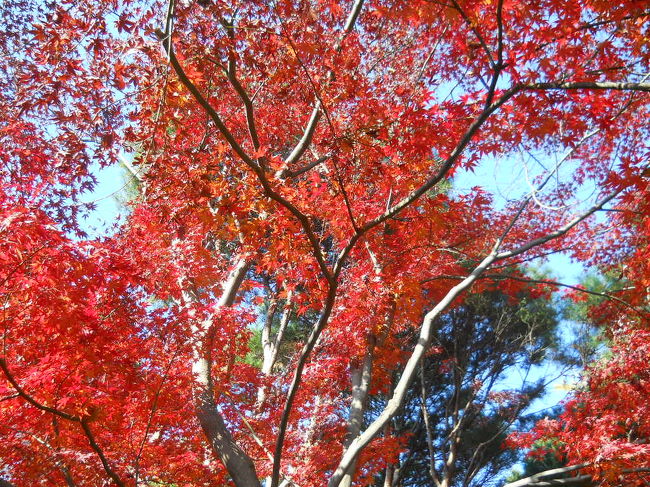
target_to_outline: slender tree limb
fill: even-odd
[[[288,392],[280,422],[274,454],[274,464],[271,485],[271,487],[277,486],[279,481],[280,463],[284,441],[288,424],[290,412],[301,382],[303,371],[309,357],[318,340],[322,331],[326,325],[332,312],[338,288],[338,282],[333,282],[330,286],[323,309],[307,341],[301,350]]]
[[[254,106],[248,94],[238,79],[235,74],[235,66],[234,61],[229,61],[228,78],[244,104],[247,121],[247,124],[251,140],[255,149],[260,150],[260,143],[254,115]]]
[[[323,108],[321,99],[319,98],[313,109],[309,120],[300,140],[289,155],[284,161],[287,166],[296,162],[300,159],[311,143],[315,131],[322,114],[321,109]],[[340,52],[343,42],[348,35],[352,31],[360,13],[363,5],[364,0],[356,0],[349,14],[344,27],[343,32],[335,47],[335,52]],[[330,80],[333,74],[331,69],[327,75]],[[270,487],[278,487],[274,485]]]
[[[157,36],[162,40],[171,65],[182,84],[187,88],[196,100],[208,114],[224,138],[233,150],[247,166],[258,172],[260,169],[256,162],[247,154],[237,141],[221,119],[219,115],[209,102],[189,78],[186,74],[183,68],[175,54],[170,34],[166,32],[162,33],[157,29]]]
[[[289,155],[284,161],[287,166],[291,165],[299,160],[310,145],[318,123],[321,117],[321,105],[320,101],[317,101],[305,128],[302,136],[300,140]]]
[[[613,199],[621,193],[623,189],[619,189],[604,198],[599,202],[594,205],[582,214],[576,217],[558,229],[548,234],[528,242],[514,249],[498,253],[496,257],[500,260],[521,254],[532,248],[543,244],[551,240],[555,239],[564,235],[581,222],[595,212],[599,210],[607,203]]]
[[[509,280],[514,280],[522,282],[541,284],[546,284],[552,286],[562,287],[585,293],[591,295],[614,301],[643,316],[647,314],[623,300],[608,293],[603,293],[578,286],[571,285],[557,281],[545,279],[538,279],[528,278],[505,274],[483,274],[480,279]],[[422,283],[430,282],[436,280],[449,279],[460,280],[464,279],[464,276],[456,275],[440,275],[422,281]]]
[[[277,360],[279,349],[281,344],[292,313],[292,294],[290,290],[286,299],[284,311],[281,318],[279,327],[275,338],[273,342],[273,351],[269,360],[268,371],[270,373]]]
[[[17,392],[16,394],[11,394],[11,395],[0,398],[0,402],[17,398],[21,397],[20,396]]]
[[[272,187],[263,170],[242,148],[225,125],[217,112],[188,77],[178,60],[174,52],[170,31],[173,21],[168,19],[166,26],[167,32],[155,31],[161,40],[168,54],[170,62],[181,82],[190,92],[210,117],[217,127],[219,131],[233,150],[240,158],[257,176],[266,195],[271,199],[287,209],[297,218],[303,228],[314,251],[314,255],[321,271],[329,282],[332,278],[321,249],[319,241],[312,228],[309,218],[292,203],[282,196]],[[169,8],[169,12],[173,12],[173,8]],[[170,0],[172,6],[175,0]]]
[[[422,324],[418,341],[405,366],[402,374],[387,405],[378,417],[369,425],[367,429],[354,440],[343,456],[328,484],[329,487],[338,487],[343,477],[350,467],[354,459],[360,452],[382,429],[400,408],[402,404],[408,388],[421,359],[428,348],[435,319],[447,308],[456,297],[472,285],[475,280],[496,260],[496,253],[491,253],[460,283],[453,287],[447,294],[430,312],[426,314]]]
[[[650,92],[650,83],[644,82],[594,82],[584,81],[582,82],[546,82],[524,85],[523,88],[530,91],[541,90],[604,90],[627,91],[635,91]]]
[[[427,446],[429,453],[429,473],[434,483],[438,487],[440,487],[441,483],[436,471],[435,458],[435,454],[432,430],[428,410],[426,404],[426,397],[425,376],[423,362],[420,360],[420,378],[421,388],[420,392],[421,412],[423,420],[425,426]]]
[[[541,83],[526,85],[516,85],[507,90],[494,102],[490,106],[485,108],[477,118],[468,128],[454,150],[447,159],[443,161],[441,166],[435,175],[426,180],[424,184],[405,197],[396,204],[374,219],[361,226],[356,234],[352,236],[345,248],[340,253],[333,270],[334,277],[338,275],[347,256],[361,236],[382,222],[395,216],[409,206],[444,178],[458,158],[489,116],[514,96],[520,92],[528,90],[560,90],[583,89],[608,90],[650,91],[650,83],[615,83],[581,82],[565,83],[559,82],[557,83]]]
[[[567,473],[573,472],[584,468],[590,465],[589,463],[580,463],[582,464],[548,470],[520,480],[510,483],[504,485],[504,487],[515,487],[536,486],[544,485],[539,482],[552,479],[556,480]]]
[[[485,52],[492,67],[496,70],[496,63],[492,54],[483,37],[476,27],[474,22],[470,19],[464,9],[460,6],[456,0],[452,0],[453,8],[458,11],[461,16],[467,25],[477,38],[482,48]]]
[[[503,50],[504,46],[503,41],[503,20],[502,16],[503,4],[503,0],[498,0],[496,17],[497,23],[497,58],[496,62],[493,62],[493,73],[485,104],[485,108],[489,107],[492,103],[498,80],[501,72],[504,67],[503,60]]]
[[[329,281],[331,278],[330,273],[322,253],[319,242],[312,228],[308,217],[294,205],[272,188],[261,167],[247,154],[227,128],[217,112],[187,76],[174,53],[172,42],[170,37],[164,44],[168,52],[170,62],[181,82],[191,93],[200,105],[204,108],[232,149],[240,158],[257,176],[266,195],[290,211],[299,221],[306,233],[322,273]],[[157,31],[158,36],[163,40],[168,39],[168,34]]]
[[[67,420],[80,424],[92,448],[99,457],[105,470],[108,475],[118,487],[125,487],[126,485],[112,468],[102,450],[97,443],[87,423],[87,419],[72,415],[56,408],[47,406],[42,404],[26,393],[18,383],[9,370],[5,359],[0,359],[0,367],[8,381],[21,397],[27,402],[38,409],[55,415]]]
[[[92,448],[96,453],[100,459],[104,469],[107,473],[114,483],[120,487],[126,487],[126,485],[115,472],[111,468],[107,459],[102,449],[98,444],[89,426],[87,419],[82,419],[80,422],[82,428]]]
[[[70,421],[79,423],[81,420],[80,418],[55,408],[44,405],[37,401],[31,396],[24,391],[9,370],[5,359],[0,358],[0,367],[8,381],[16,391],[18,395],[31,405],[38,409],[55,415]]]
[[[595,291],[581,287],[575,286],[552,280],[542,279],[523,278],[523,277],[498,274],[485,274],[481,277],[489,279],[505,280],[506,279],[539,284],[545,284],[553,286],[562,287],[611,300],[643,316],[645,313],[621,299],[608,293],[604,293]]]
[[[564,235],[573,228],[619,194],[621,189],[604,198],[598,203],[557,230],[537,239],[531,241],[511,251],[498,253],[499,248],[498,241],[489,255],[484,258],[460,283],[450,289],[443,299],[437,303],[435,307],[425,315],[420,330],[419,340],[409,358],[392,396],[387,405],[377,418],[370,424],[366,430],[355,439],[343,456],[328,484],[329,487],[338,487],[343,477],[352,464],[353,460],[366,445],[375,437],[394,415],[401,406],[409,386],[416,372],[419,362],[428,348],[431,340],[434,321],[440,314],[446,310],[453,300],[472,285],[495,262],[524,252],[532,248]]]
[[[441,166],[435,174],[425,181],[422,185],[392,206],[387,208],[385,212],[364,224],[360,227],[356,234],[352,236],[338,257],[333,269],[333,273],[336,278],[341,271],[348,255],[362,236],[376,226],[397,215],[416,201],[445,177],[483,124],[496,110],[521,90],[521,86],[516,86],[505,92],[489,107],[483,110],[474,122],[468,128],[448,158],[441,162]]]
[[[254,115],[254,107],[252,101],[247,92],[241,84],[236,73],[236,62],[234,52],[230,51],[228,58],[228,67],[226,70],[226,74],[231,84],[244,104],[249,134],[255,150],[259,150],[260,146],[259,138]],[[221,22],[229,38],[233,41],[235,35],[233,22],[222,19]]]
[[[337,277],[334,273],[330,273],[326,265],[320,265],[329,283],[329,288],[325,303],[318,320],[300,354],[289,389],[281,417],[274,455],[274,461],[270,485],[269,487],[278,487],[281,464],[282,451],[290,414],[301,380],[303,371],[307,361],[322,331],[327,324],[333,308],[338,288]],[[343,41],[352,30],[363,6],[363,0],[356,0],[345,24],[344,31],[335,48],[337,52],[341,50]],[[311,119],[319,117],[314,109]]]
[[[312,162],[301,167],[293,170],[286,168],[285,170],[281,171],[278,177],[282,179],[289,178],[294,178],[306,172],[320,164],[328,160],[331,156],[331,153],[316,159]]]
[[[547,470],[511,483],[505,484],[504,487],[532,487],[569,486],[584,486],[589,487],[593,484],[591,475],[580,475],[576,477],[564,478],[559,478],[568,473],[580,470],[593,464],[587,462],[570,466]],[[629,474],[649,472],[650,468],[633,468],[631,469],[622,469],[621,474]]]

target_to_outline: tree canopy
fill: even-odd
[[[67,0],[51,1],[5,0],[0,7],[0,282],[2,348],[0,362],[0,482],[14,486],[165,485],[257,487],[368,484],[408,448],[406,438],[387,427],[402,407],[447,313],[459,312],[472,296],[497,292],[516,301],[523,290],[541,295],[563,283],[527,276],[522,266],[559,252],[617,278],[594,312],[612,338],[612,354],[593,367],[562,420],[544,433],[562,437],[570,462],[588,462],[598,478],[613,485],[630,472],[641,482],[648,467],[648,354],[649,215],[650,13],[646,0],[561,2],[556,0],[347,1],[295,0],[228,2],[217,0]],[[138,185],[126,221],[104,236],[90,237],[79,223],[94,210],[83,198],[95,185],[97,169],[120,163],[127,165]],[[467,189],[453,183],[473,171],[487,170],[508,181],[517,170],[523,175],[505,196],[484,183]],[[387,398],[369,423],[363,421],[370,393]],[[260,328],[261,366],[249,356],[254,330]],[[575,297],[595,291],[573,286]]]

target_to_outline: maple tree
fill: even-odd
[[[278,1],[274,2],[63,0],[56,2],[7,1],[2,4],[0,92],[0,175],[0,294],[2,301],[2,344],[0,396],[0,475],[8,485],[262,485],[346,485],[367,483],[405,448],[405,440],[384,428],[402,405],[442,313],[462,302],[465,293],[497,289],[514,298],[530,279],[517,270],[520,264],[562,250],[592,265],[623,267],[627,285],[610,298],[610,316],[633,307],[635,336],[647,344],[647,257],[649,13],[646,2],[472,0],[389,2]],[[109,236],[89,238],[78,222],[93,208],[79,199],[94,186],[96,169],[115,163],[123,158],[140,184],[126,223]],[[441,190],[461,173],[515,158],[520,165],[538,159],[539,168],[520,192],[505,202],[494,200],[487,188]],[[362,422],[369,392],[384,392],[392,374],[399,377],[380,413],[365,428]],[[253,326],[262,326],[263,363],[260,369],[246,360]],[[647,396],[647,369],[640,360],[637,375]],[[404,337],[415,330],[418,342],[405,353]],[[585,440],[598,449],[599,438]]]
[[[647,217],[647,201],[639,201],[637,213],[619,217],[630,218],[632,227],[645,225],[646,230],[638,227],[634,237],[636,247],[627,254],[631,259],[602,267],[614,274],[608,280],[609,292],[614,295],[625,292],[628,305],[623,307],[598,299],[587,300],[587,310],[594,325],[602,327],[607,343],[606,351],[586,367],[576,393],[564,406],[564,410],[558,419],[540,421],[529,433],[516,433],[508,440],[517,446],[530,446],[533,441],[543,445],[533,450],[534,456],[547,455],[553,458],[561,458],[572,465],[580,466],[580,475],[591,480],[595,479],[603,486],[646,485],[650,479],[650,448],[648,441],[650,434],[648,399],[650,392],[650,371],[647,364],[650,348],[647,314],[647,285],[642,273],[647,261],[648,250]],[[644,255],[643,260],[633,261],[638,255]],[[544,449],[544,444],[553,447]]]

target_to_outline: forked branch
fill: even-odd
[[[69,414],[56,408],[44,405],[37,401],[22,388],[11,373],[4,358],[0,360],[0,366],[7,380],[16,391],[18,395],[31,405],[39,410],[50,413],[72,422],[79,423],[93,450],[98,456],[106,473],[118,487],[125,487],[126,485],[115,471],[111,467],[103,451],[97,442],[93,434],[88,425],[87,419]]]
[[[494,262],[518,255],[536,246],[540,245],[564,235],[581,222],[597,211],[604,205],[622,192],[619,190],[609,195],[596,204],[555,231],[547,235],[533,240],[510,251],[498,253],[500,244],[495,245],[491,253],[485,257],[474,270],[458,284],[451,288],[442,300],[425,316],[420,329],[419,339],[404,368],[403,372],[387,405],[376,419],[369,425],[367,429],[354,440],[343,456],[336,470],[328,483],[328,487],[338,487],[346,473],[363,448],[378,434],[399,409],[403,402],[407,391],[416,373],[418,365],[429,346],[431,340],[433,325],[438,316],[447,309],[454,299],[470,287],[475,281],[481,277]]]

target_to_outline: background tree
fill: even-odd
[[[544,297],[533,298],[529,289],[525,289],[514,299],[498,291],[469,295],[462,304],[440,318],[435,330],[433,351],[423,359],[418,377],[411,385],[403,409],[390,423],[391,433],[406,436],[407,450],[379,481],[381,485],[440,485],[451,486],[490,485],[517,460],[518,454],[501,446],[511,427],[522,422],[527,407],[544,393],[544,379],[528,380],[532,368],[544,360],[557,343],[555,335],[558,322],[553,306]],[[375,397],[368,413],[372,419],[372,412],[383,407],[384,397]]]

